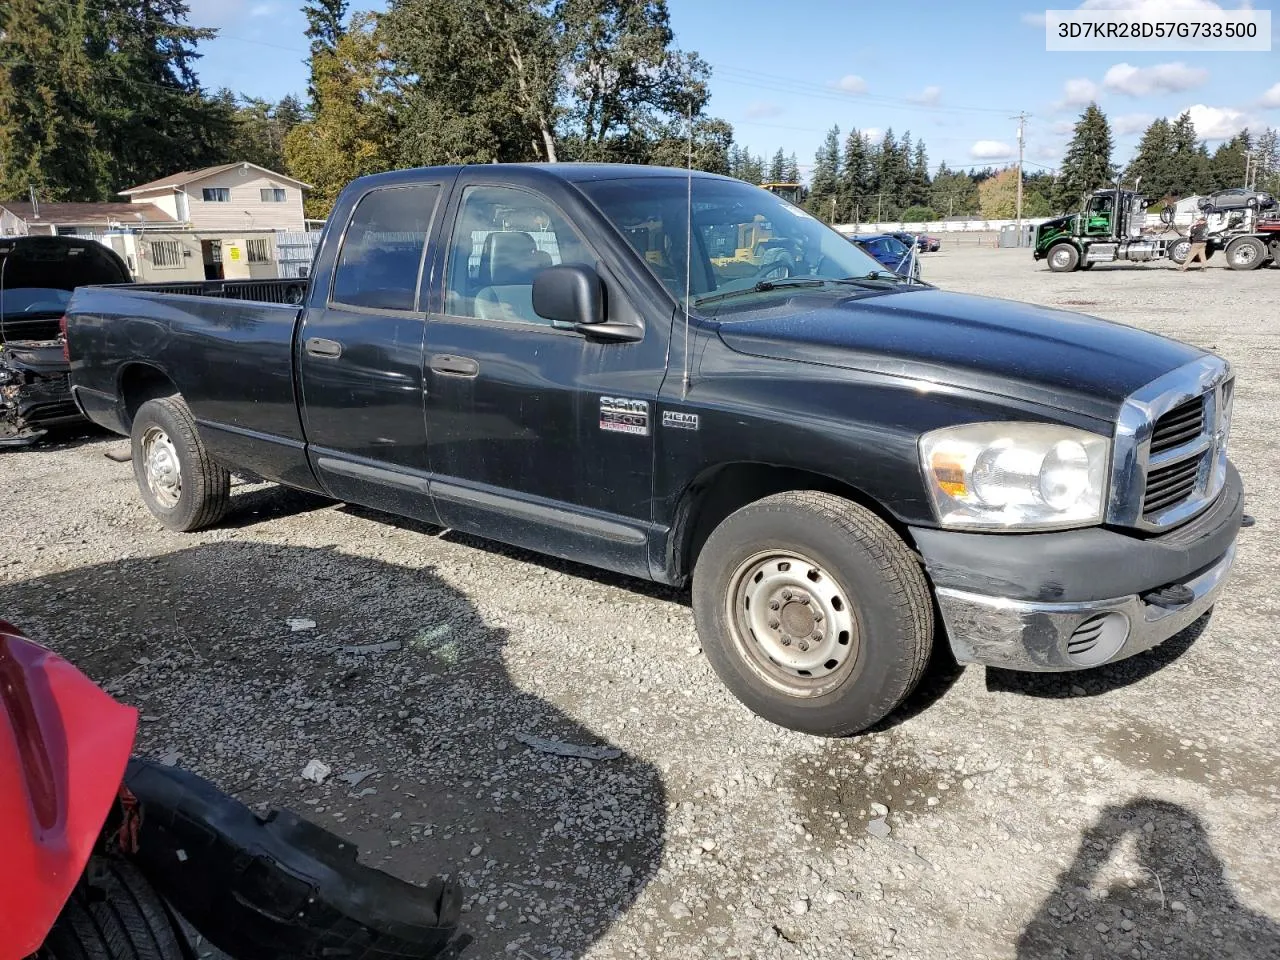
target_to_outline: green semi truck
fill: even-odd
[[[1163,218],[1166,227],[1162,233],[1147,233],[1146,212],[1150,199],[1138,192],[1117,187],[1096,190],[1086,198],[1081,211],[1044,222],[1035,229],[1034,260],[1045,259],[1053,272],[1085,271],[1097,263],[1124,261],[1148,262],[1167,258],[1180,265],[1189,256],[1190,240],[1173,229],[1171,212]],[[1227,210],[1211,207],[1201,213],[1207,218],[1207,255],[1224,249],[1230,268],[1249,271],[1280,257],[1280,217],[1249,205]]]

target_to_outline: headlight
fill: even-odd
[[[1072,527],[1100,523],[1104,512],[1110,439],[1066,426],[1012,422],[970,424],[931,431],[921,438],[920,450],[923,472],[939,521],[943,526],[993,530]]]

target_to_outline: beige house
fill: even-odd
[[[306,225],[303,210],[303,192],[310,188],[302,182],[247,162],[238,162],[182,173],[120,191],[134,204],[156,208],[178,225],[182,232],[161,234],[150,230],[129,236],[121,253],[130,258],[140,282],[210,279],[264,279],[278,276],[276,232],[304,232]]]

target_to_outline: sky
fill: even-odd
[[[1012,0],[963,3],[952,0],[786,0],[668,0],[677,46],[697,52],[712,65],[710,114],[732,122],[736,141],[767,157],[781,146],[807,171],[827,129],[836,124],[843,134],[854,127],[878,139],[886,128],[924,138],[932,167],[1004,166],[1017,158],[1017,113],[1027,113],[1025,162],[1030,170],[1057,168],[1079,112],[1093,98],[1109,116],[1116,143],[1114,161],[1123,164],[1131,157],[1143,129],[1153,119],[1190,110],[1199,135],[1212,146],[1243,128],[1280,127],[1280,19],[1273,0],[1256,0],[1248,6],[1273,10],[1273,52],[1045,52],[1044,6]],[[192,24],[218,28],[219,38],[201,44],[197,72],[206,88],[228,87],[245,95],[274,99],[305,92],[307,44],[300,0],[188,0]],[[1055,0],[1052,7],[1234,9],[1245,4],[1204,0]],[[352,0],[352,9],[381,9],[383,0]]]

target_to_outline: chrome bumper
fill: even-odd
[[[1065,671],[1082,669],[1120,660],[1152,648],[1187,627],[1213,606],[1232,566],[1236,548],[1234,543],[1216,562],[1180,585],[1190,591],[1190,599],[1172,608],[1145,601],[1138,595],[1084,602],[1023,602],[947,588],[936,589],[937,600],[957,661],[1024,671]]]

